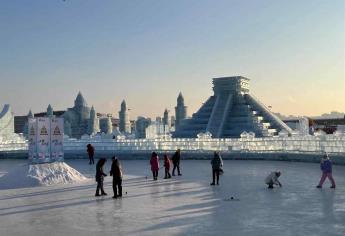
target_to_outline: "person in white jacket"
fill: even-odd
[[[279,181],[278,178],[280,177],[281,173],[280,171],[275,171],[273,172],[272,172],[266,177],[265,182],[268,186],[268,188],[273,188],[273,185],[280,185],[278,186],[282,187],[282,185]]]

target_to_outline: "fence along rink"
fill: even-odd
[[[152,150],[173,151],[179,148],[188,151],[206,151],[219,150],[224,152],[231,151],[270,152],[323,152],[325,151],[331,153],[345,154],[345,135],[333,135],[313,136],[274,137],[259,138],[251,137],[246,137],[235,139],[196,138],[189,139],[185,138],[140,139],[103,139],[99,137],[90,137],[80,140],[65,138],[63,142],[64,151],[78,151],[85,152],[86,144],[92,143],[97,150],[110,151],[148,151]],[[28,151],[28,141],[22,140],[23,141],[8,142],[10,141],[0,142],[0,151],[4,152],[9,151]]]
[[[218,150],[225,152],[230,151],[270,152],[314,152],[345,153],[345,136],[326,135],[324,136],[307,136],[285,137],[253,138],[226,139],[204,138],[203,139],[195,138],[190,139],[184,138],[152,139],[124,139],[120,140],[106,139],[99,139],[93,138],[78,140],[65,140],[64,145],[64,149],[67,151],[85,151],[86,144],[91,143],[95,146],[96,150],[109,151],[148,151],[152,150],[171,151],[178,149],[189,151],[194,151],[203,150],[207,151]]]

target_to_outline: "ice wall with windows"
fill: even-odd
[[[316,135],[295,135],[289,136],[282,132],[278,136],[270,137],[255,137],[254,133],[249,133],[243,132],[240,138],[213,138],[210,133],[200,133],[197,138],[173,138],[169,135],[164,135],[151,139],[130,139],[120,136],[115,139],[110,135],[99,135],[91,136],[85,135],[80,139],[65,137],[64,142],[64,151],[85,152],[85,147],[88,143],[92,143],[98,151],[150,151],[154,150],[167,151],[173,151],[179,149],[187,151],[206,151],[219,150],[225,152],[289,152],[293,153],[298,152],[304,153],[305,152],[327,152],[332,153],[345,154],[345,134],[340,132],[331,135],[327,135],[323,133],[316,133]],[[8,141],[0,140],[0,151],[23,150],[28,150],[28,145],[26,141],[24,139],[16,141]]]

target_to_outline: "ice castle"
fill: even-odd
[[[196,137],[200,133],[210,132],[214,138],[238,138],[244,131],[255,133],[255,137],[267,137],[277,135],[281,130],[289,134],[293,131],[287,125],[271,112],[268,108],[249,93],[249,79],[241,76],[236,76],[232,77],[213,78],[213,87],[214,95],[209,98],[191,118],[182,120],[180,125],[177,128],[173,136],[179,138],[191,138]]]

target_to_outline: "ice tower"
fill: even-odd
[[[99,126],[100,128],[99,120],[96,115],[96,113],[94,108],[92,105],[90,112],[90,119],[88,121],[88,133],[89,135],[93,135],[97,133],[98,131],[99,133]]]
[[[49,104],[47,108],[47,117],[53,117],[54,116],[53,113],[53,109],[51,105]]]
[[[192,117],[192,118],[183,120],[177,128],[174,137],[184,137],[188,138],[197,137],[197,134],[203,132],[210,132],[214,138],[238,138],[242,132],[254,132],[257,137],[273,136],[284,130],[291,134],[291,130],[287,125],[271,112],[268,108],[249,93],[249,79],[241,76],[213,78],[213,87],[214,95],[210,97]]]
[[[181,91],[177,99],[177,106],[175,108],[175,126],[178,127],[180,125],[181,121],[187,118],[187,108],[184,104],[184,96],[183,98]]]
[[[120,132],[127,133],[131,133],[131,128],[129,118],[129,112],[128,114],[126,103],[124,99],[121,104],[121,110],[119,112],[119,121],[120,119],[119,128]]]

